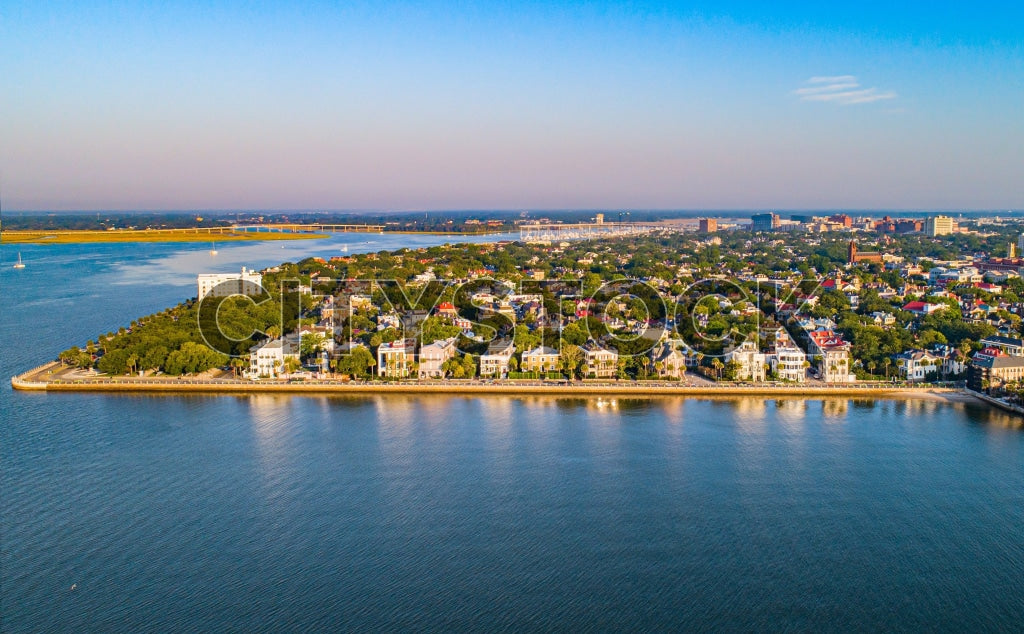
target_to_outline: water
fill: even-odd
[[[1024,434],[1014,418],[977,404],[916,401],[607,399],[382,397],[173,397],[14,393],[4,384],[0,436],[2,539],[2,631],[169,631],[606,629],[1009,630],[1024,622]],[[194,294],[194,274],[210,268],[209,245],[0,247],[4,377],[37,364],[62,349]],[[217,245],[225,270],[333,253],[338,244]],[[408,236],[375,236],[384,248],[412,242]],[[21,249],[28,269],[9,269]]]

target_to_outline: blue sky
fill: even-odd
[[[0,15],[0,184],[7,209],[354,209],[567,208],[1024,209],[1024,10],[1019,3],[971,3],[636,3],[308,3],[298,7],[272,3],[3,3]]]

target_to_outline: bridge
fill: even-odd
[[[238,224],[232,225],[231,229],[237,231],[308,233],[347,233],[351,232],[362,233],[382,233],[385,225],[355,224],[321,224],[274,223],[272,224],[250,224],[246,225]]]
[[[520,225],[520,240],[524,242],[549,242],[594,239],[608,237],[614,237],[645,234],[653,231],[667,229],[665,225],[634,223],[609,223],[600,222],[596,223],[562,224],[557,223],[547,224],[537,223]]]

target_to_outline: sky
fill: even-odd
[[[369,210],[494,209],[943,209],[1024,209],[1024,2],[678,2],[329,3],[47,2],[8,0],[0,5],[0,192],[4,210],[364,209]]]

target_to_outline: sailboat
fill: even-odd
[[[22,269],[26,266],[22,260],[21,253],[19,252],[17,261],[13,266],[13,268],[18,269]]]
[[[214,241],[211,245],[210,256],[215,256],[219,253],[216,249],[215,243]]]
[[[343,244],[340,248],[340,251],[344,252],[348,252],[348,246],[347,244]]]

